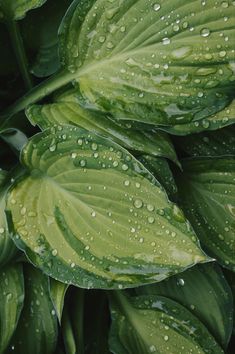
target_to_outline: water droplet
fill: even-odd
[[[226,54],[226,51],[222,50],[224,51],[220,51],[219,54],[219,56],[222,58],[226,56],[227,52]]]
[[[166,340],[167,342],[169,338],[166,334],[164,337],[165,342]]]
[[[149,348],[150,353],[152,353],[156,352],[156,347],[153,345],[152,344]]]
[[[148,221],[151,225],[152,224],[155,222],[155,218],[151,216],[152,217],[148,217]]]
[[[182,279],[178,279],[177,284],[181,286],[184,286],[185,283],[183,279],[181,278]]]
[[[225,2],[222,2],[221,6],[224,8],[228,8],[229,5],[228,2],[224,1]]]
[[[154,12],[155,10],[156,12],[160,10],[161,6],[161,5],[157,3],[153,5]]]
[[[86,165],[86,161],[85,160],[81,160],[80,162],[80,166],[83,167],[87,166]]]
[[[91,214],[92,217],[96,217],[96,212],[94,210]]]
[[[107,48],[110,49],[111,49],[115,46],[114,45],[112,42],[108,42],[107,44]]]
[[[0,234],[2,234],[6,231],[5,230],[2,226],[0,229]]]
[[[127,166],[129,165],[123,164],[122,166],[122,170],[125,171],[127,171],[129,167]]]
[[[71,155],[72,159],[75,159],[77,157],[77,153],[72,153]]]
[[[106,39],[106,37],[104,36],[100,36],[98,40],[99,40],[100,43],[104,43]]]
[[[70,267],[71,265],[71,268],[73,268],[75,267],[75,263],[71,263]]]
[[[147,210],[151,212],[154,211],[155,207],[151,204],[147,204]]]
[[[201,36],[204,37],[208,37],[210,34],[210,30],[207,28],[203,28],[200,32]]]
[[[137,198],[134,202],[134,206],[139,209],[140,208],[144,205],[143,204],[142,200],[138,199]]]
[[[143,243],[144,242],[144,238],[142,236],[139,240],[140,243]]]
[[[125,26],[121,26],[120,30],[123,34],[126,30],[126,27]]]
[[[80,145],[80,147],[83,143],[83,140],[82,139],[78,139],[77,143],[78,141],[78,145]]]
[[[58,252],[57,249],[53,249],[52,251],[52,255],[55,256],[59,253]]]
[[[114,161],[113,163],[113,167],[117,167],[119,165],[118,161]]]
[[[130,184],[130,182],[131,181],[128,180],[124,181],[124,185],[127,186],[131,185]]]
[[[166,37],[162,39],[162,41],[163,45],[167,45],[171,43],[169,42],[171,42],[169,38]]]
[[[180,222],[185,222],[185,220],[186,220],[184,215],[181,209],[176,205],[174,205],[173,208],[173,216],[175,219],[176,220]]]

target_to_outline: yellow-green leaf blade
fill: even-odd
[[[159,281],[174,273],[200,262],[210,260],[201,250],[197,238],[180,209],[169,201],[164,190],[151,174],[131,155],[125,150],[111,141],[72,126],[57,126],[33,137],[23,151],[21,156],[22,162],[28,171],[25,176],[17,181],[8,196],[7,206],[9,219],[16,234],[14,240],[18,246],[24,250],[31,261],[51,276],[63,282],[68,282],[82,287],[109,288],[131,287],[140,284]],[[14,205],[11,200],[17,200]]]

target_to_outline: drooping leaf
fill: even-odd
[[[235,33],[234,18],[235,14],[233,1],[221,2],[208,1],[203,4],[199,1],[181,2],[177,0],[160,1],[132,0],[119,1],[92,0],[88,1],[75,1],[66,15],[60,30],[61,53],[62,63],[69,70],[68,81],[73,79],[77,82],[84,97],[92,104],[99,109],[110,112],[123,119],[128,118],[143,122],[171,126],[188,124],[193,120],[201,120],[227,106],[232,99],[234,90],[234,68],[233,37]]]
[[[156,284],[140,287],[135,290],[138,295],[159,295],[164,296],[176,301],[195,314],[194,315],[200,319],[222,347],[226,348],[229,342],[233,325],[233,302],[231,290],[228,285],[219,267],[215,264],[210,264],[198,265],[190,269],[179,275],[173,276],[166,280]]]
[[[112,324],[110,336],[110,349],[113,354],[130,354],[157,353],[161,354],[178,353],[190,353],[194,354],[203,353],[223,353],[223,351],[219,346],[203,324],[197,318],[181,305],[174,301],[162,296],[142,296],[129,298],[119,292],[113,292],[110,294],[111,304]]]
[[[27,11],[31,10],[35,8],[39,7],[44,4],[47,0],[0,0],[0,12],[1,10],[0,18],[0,22],[6,22],[10,20],[18,20],[22,19],[26,15]]]
[[[104,291],[96,290],[90,290],[86,292],[85,300],[84,315],[84,328],[85,354],[109,354],[108,338],[110,322],[107,297]]]
[[[25,263],[24,267],[25,287],[25,298],[24,307],[21,314],[17,328],[12,339],[7,353],[12,353],[12,348],[18,354],[33,354],[31,353],[40,354],[44,353],[47,354],[53,354],[56,346],[57,336],[57,320],[55,311],[52,303],[50,297],[48,283],[48,277],[31,265]]]
[[[63,0],[57,1],[51,0],[46,2],[44,6],[35,11],[29,12],[21,24],[21,30],[24,43],[28,53],[30,54],[30,71],[36,76],[40,78],[54,74],[60,68],[60,62],[58,52],[58,29],[61,21],[69,5],[71,4],[72,0]]]
[[[171,200],[173,200],[177,193],[177,187],[171,170],[168,162],[166,159],[154,157],[147,155],[143,155],[139,157],[138,158],[138,159],[155,177],[159,182],[165,189],[167,193]]]
[[[7,191],[9,187],[8,179],[9,177],[6,172],[0,169],[0,268],[8,262],[16,255],[17,251],[17,250],[14,244],[9,235],[9,232],[6,218],[5,213],[5,199]]]
[[[75,102],[65,101],[52,104],[40,106],[36,105],[30,107],[27,111],[27,115],[33,125],[37,125],[42,129],[53,126],[56,124],[72,124],[112,139],[113,141],[130,150],[141,152],[155,156],[163,156],[168,158],[177,163],[177,157],[173,145],[165,132],[156,131],[156,128],[148,132],[136,130],[127,127],[123,127],[119,125],[110,117],[98,111],[85,109]]]
[[[68,296],[63,313],[62,320],[62,330],[66,352],[66,354],[84,354],[84,335],[83,331],[84,325],[84,302],[85,290],[71,287]]]
[[[233,335],[235,335],[235,273],[226,269],[224,269],[224,273],[230,287],[232,292],[233,300],[233,305],[234,303],[233,310]]]
[[[184,173],[178,176],[178,184],[179,192],[185,212],[192,224],[198,236],[210,255],[216,258],[220,264],[232,270],[235,270],[235,188],[234,180],[235,180],[235,157],[223,157],[221,158],[198,158],[187,160],[183,163],[183,167]]]
[[[182,137],[175,139],[176,143],[179,148],[190,156],[212,156],[235,155],[235,124],[216,131],[204,132],[199,134],[195,134]]]
[[[0,354],[4,353],[5,350],[8,345],[17,325],[21,311],[23,306],[24,298],[24,282],[22,268],[21,264],[15,264],[0,268],[0,282],[1,286],[0,297]]]
[[[67,285],[56,280],[52,278],[50,280],[50,294],[52,302],[53,302],[56,313],[60,323],[61,321],[64,304],[64,300],[66,293],[66,292],[68,289],[68,285]]]
[[[25,176],[19,179],[9,193],[7,204],[9,222],[14,231],[13,238],[18,247],[25,251],[31,261],[49,275],[63,282],[74,284],[81,287],[96,288],[111,288],[132,287],[140,284],[158,281],[198,263],[210,260],[201,250],[196,236],[179,208],[169,201],[164,190],[154,177],[130,154],[118,145],[104,138],[72,126],[54,127],[34,136],[22,151],[21,160],[26,170]],[[17,202],[12,205],[12,199]]]

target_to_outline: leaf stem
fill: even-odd
[[[26,108],[30,105],[40,100],[49,95],[56,90],[64,86],[71,81],[73,77],[71,73],[63,71],[61,71],[41,83],[33,88],[22,97],[16,101],[13,105],[7,108],[1,115],[4,119],[9,118],[18,113]]]
[[[17,61],[22,78],[23,78],[26,89],[30,90],[33,86],[32,80],[28,70],[28,62],[24,47],[23,41],[21,35],[18,24],[16,21],[12,20],[13,21],[7,21],[6,24],[11,40],[13,49],[14,50]]]

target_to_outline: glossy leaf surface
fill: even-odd
[[[207,249],[211,256],[215,257],[220,264],[232,270],[235,270],[235,260],[234,256],[235,252],[235,186],[234,182],[235,178],[235,157],[223,157],[221,158],[201,158],[188,160],[183,163],[184,174],[179,175],[178,181],[179,191],[185,212],[192,224],[203,245]]]
[[[198,265],[190,269],[179,275],[174,276],[164,281],[157,284],[149,285],[137,288],[135,292],[139,295],[159,295],[167,297],[178,302],[189,310],[204,323],[204,324],[221,345],[226,348],[230,339],[233,323],[233,305],[232,292],[219,267],[215,264],[206,264],[204,265]]]
[[[179,272],[197,263],[210,260],[201,250],[196,236],[179,208],[168,200],[166,193],[153,176],[131,155],[125,150],[111,141],[72,126],[57,126],[33,137],[22,152],[21,161],[27,171],[24,177],[18,180],[10,191],[7,204],[9,221],[15,231],[14,240],[19,248],[23,249],[34,264],[51,276],[63,282],[72,283],[81,287],[94,288],[114,288],[131,287],[141,284],[159,281],[174,273]]]
[[[19,263],[14,265],[7,266],[0,269],[0,282],[1,286],[0,299],[0,353],[2,354],[8,345],[11,338],[16,328],[20,315],[23,306],[24,298],[24,280],[23,276],[22,267]]]
[[[213,353],[223,353],[223,351],[218,345],[206,328],[198,319],[182,306],[176,302],[165,297],[159,296],[142,296],[131,298],[126,298],[123,294],[110,294],[111,302],[112,324],[110,336],[110,346],[112,354],[130,354],[157,353],[162,354],[177,353],[181,354],[188,353],[196,354]]]

